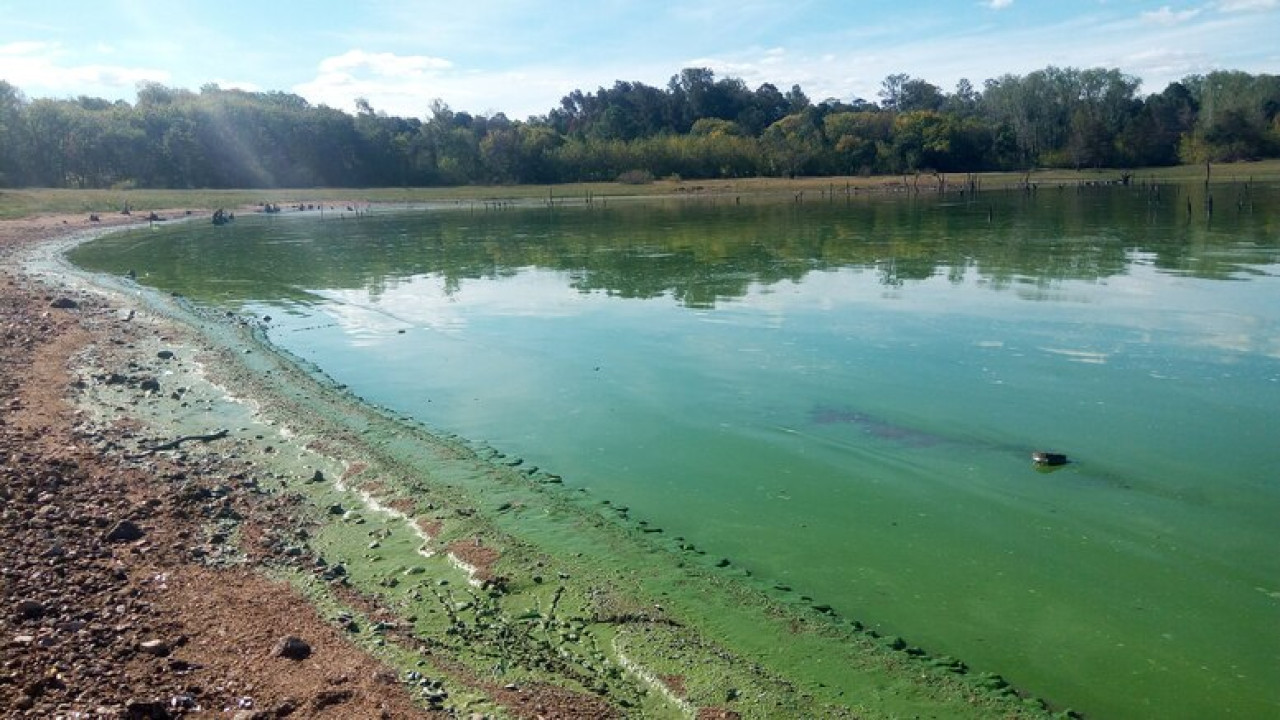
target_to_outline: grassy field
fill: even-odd
[[[284,205],[302,203],[346,204],[351,203],[466,203],[499,200],[547,200],[580,202],[589,197],[668,196],[674,194],[708,194],[754,196],[798,194],[816,195],[826,192],[902,190],[905,186],[927,193],[938,190],[938,177],[923,174],[906,176],[729,179],[680,181],[662,180],[646,185],[630,185],[611,182],[558,185],[472,186],[437,188],[331,188],[239,190],[162,190],[140,189],[119,190],[25,189],[0,190],[0,220],[40,215],[119,212],[126,204],[134,211],[187,209],[209,211],[218,208],[236,209],[268,202]],[[1280,159],[1212,166],[1211,179],[1215,182],[1280,180]],[[1030,181],[1041,184],[1074,184],[1080,182],[1116,180],[1121,176],[1121,169],[1096,170],[1040,170],[1030,173]],[[1132,170],[1135,181],[1187,182],[1202,181],[1206,175],[1203,164]],[[992,190],[1017,186],[1029,176],[1022,172],[978,173],[981,189]],[[956,173],[944,175],[947,188],[958,190],[968,176]]]

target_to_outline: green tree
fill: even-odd
[[[5,81],[0,80],[0,187],[7,185],[21,185],[27,183],[27,176],[21,164],[22,154],[28,142],[24,120],[26,100],[19,89]]]
[[[780,174],[792,177],[804,174],[810,169],[810,164],[823,152],[823,139],[820,130],[814,123],[809,113],[799,113],[785,117],[768,127],[761,137],[761,141],[775,174]]]
[[[889,113],[865,112],[844,112],[827,115],[824,119],[824,134],[830,146],[831,170],[835,174],[866,175],[879,170],[877,163],[877,146],[881,143],[889,143],[893,133],[893,115]]]

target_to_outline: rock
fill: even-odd
[[[157,379],[151,378],[146,378],[140,382],[139,387],[143,392],[160,392],[160,385]]]
[[[157,353],[157,357],[160,359],[167,360],[174,358],[174,353],[169,350],[162,350]]]
[[[76,301],[66,297],[60,297],[51,302],[50,307],[60,309],[75,309],[79,307],[78,303]]]
[[[170,647],[165,641],[157,639],[152,639],[140,643],[139,648],[142,652],[159,657],[164,657],[168,655],[170,651]]]
[[[165,703],[159,700],[128,700],[125,705],[126,717],[132,720],[140,720],[144,719],[155,720],[164,720],[172,717]]]
[[[303,640],[294,636],[286,636],[278,642],[272,652],[273,656],[286,658],[293,660],[303,660],[310,656],[311,652],[311,647]]]
[[[15,607],[15,615],[21,619],[37,619],[44,615],[45,609],[44,605],[38,601],[30,599],[26,599],[17,603]]]
[[[310,480],[310,482],[317,483],[324,482],[325,478],[324,474],[320,470],[316,470]]]
[[[318,693],[312,698],[311,705],[314,711],[319,711],[329,707],[347,702],[353,697],[353,691],[346,689],[341,690],[326,690]]]
[[[105,540],[109,542],[115,542],[119,541],[128,542],[140,539],[144,536],[143,530],[133,522],[128,520],[122,520],[115,525],[105,536]]]
[[[1033,463],[1038,466],[1045,466],[1054,467],[1067,464],[1069,461],[1065,454],[1042,451],[1036,451],[1032,453]]]

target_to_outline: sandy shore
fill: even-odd
[[[0,222],[0,383],[5,389],[0,407],[0,571],[2,578],[0,713],[7,717],[556,717],[875,717],[922,713],[961,717],[1041,717],[1045,706],[1018,696],[997,676],[967,674],[963,662],[935,657],[832,616],[829,608],[803,602],[788,609],[732,578],[750,574],[700,557],[692,544],[641,528],[602,501],[567,499],[559,478],[486,448],[387,418],[255,342],[258,320],[201,311],[140,288],[127,279],[89,278],[59,263],[60,249],[103,227],[136,223],[138,218],[113,215],[91,224],[82,216]],[[512,518],[540,545],[508,535]]]

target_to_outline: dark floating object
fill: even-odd
[[[1033,463],[1038,466],[1052,467],[1061,466],[1070,462],[1065,454],[1055,453],[1043,451],[1034,451],[1032,454]]]

